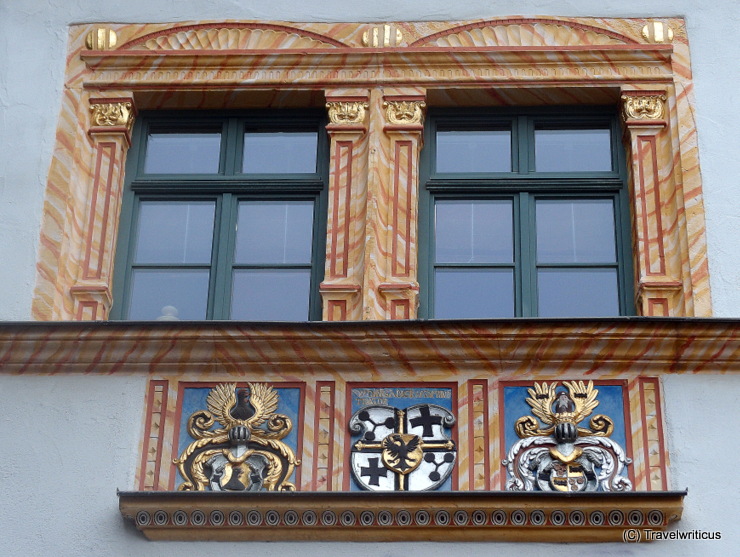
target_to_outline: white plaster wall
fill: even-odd
[[[521,555],[549,557],[561,549],[545,544],[503,544],[481,543],[457,544],[409,543],[402,544],[282,543],[229,543],[149,542],[128,523],[124,523],[118,511],[117,489],[134,490],[145,386],[145,378],[113,376],[96,377],[86,376],[0,376],[1,442],[3,457],[0,462],[0,553],[3,557],[52,556],[59,557],[166,556],[242,555],[294,557],[324,556],[403,557],[447,557],[460,554],[470,557]],[[608,544],[578,544],[566,549],[583,556],[668,555],[672,557],[704,557],[736,555],[740,542],[737,526],[737,482],[731,467],[740,460],[740,450],[732,431],[740,379],[736,376],[667,376],[664,381],[664,404],[672,457],[673,488],[689,490],[680,530],[720,531],[721,541],[666,541],[640,545]]]
[[[740,317],[740,159],[737,155],[740,124],[739,96],[736,83],[740,44],[736,39],[740,10],[736,0],[699,3],[692,0],[622,0],[605,5],[588,0],[521,0],[515,3],[496,0],[469,0],[460,3],[447,0],[269,0],[180,0],[173,2],[162,0],[0,0],[0,320],[29,320],[35,276],[35,265],[45,183],[52,151],[61,94],[68,24],[84,22],[158,22],[206,19],[252,19],[306,21],[363,21],[475,19],[504,15],[540,15],[625,17],[686,16],[691,44],[697,103],[695,112],[698,124],[708,229],[711,281],[715,315]]]

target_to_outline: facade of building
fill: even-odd
[[[723,555],[735,546],[731,464],[738,456],[731,429],[740,352],[738,329],[737,202],[731,193],[736,161],[730,154],[739,113],[732,103],[733,9],[719,9],[624,5],[592,18],[588,6],[565,13],[532,3],[510,10],[474,4],[464,9],[426,3],[400,7],[195,6],[172,15],[155,5],[125,7],[126,14],[100,7],[28,3],[1,7],[5,55],[0,84],[5,152],[0,155],[5,291],[0,301],[0,365],[7,455],[2,493],[3,554],[40,553],[115,555],[232,551],[394,554],[441,553],[454,541],[473,553],[548,553],[555,542],[601,543],[572,547],[605,554],[632,552]]]

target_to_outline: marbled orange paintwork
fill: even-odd
[[[682,18],[661,19],[675,31],[671,44],[650,44],[641,35],[644,19],[562,18],[504,18],[469,22],[332,23],[240,22],[235,21],[109,25],[118,35],[118,48],[106,51],[85,51],[84,38],[96,25],[71,26],[64,95],[45,200],[33,313],[35,320],[106,319],[111,302],[112,269],[126,151],[123,133],[106,138],[90,133],[89,98],[129,98],[137,108],[240,108],[250,106],[308,106],[345,96],[369,99],[368,119],[355,129],[330,128],[331,154],[326,274],[322,290],[325,320],[414,318],[417,306],[416,251],[419,131],[389,129],[381,106],[386,98],[404,96],[425,99],[428,105],[481,105],[618,103],[620,94],[657,90],[666,96],[666,117],[659,123],[626,123],[626,145],[632,186],[637,306],[644,315],[711,316],[703,205],[695,125],[692,112],[693,92],[687,36]]]
[[[637,490],[665,490],[671,488],[660,398],[660,377],[678,373],[724,374],[740,372],[740,324],[737,320],[667,319],[627,319],[409,322],[321,323],[254,325],[242,323],[157,323],[147,327],[125,323],[48,323],[0,324],[0,372],[7,374],[60,375],[83,374],[98,376],[112,374],[139,376],[148,383],[142,429],[141,466],[136,479],[139,489],[171,489],[175,480],[174,455],[181,386],[195,382],[257,381],[303,387],[300,490],[340,491],[348,480],[344,456],[348,448],[348,385],[435,382],[454,386],[458,394],[452,408],[458,419],[456,428],[459,456],[455,479],[459,490],[503,489],[504,481],[500,394],[502,384],[575,379],[624,384],[629,456],[634,460],[630,470]]]
[[[740,371],[740,343],[736,321],[675,321],[670,316],[711,316],[705,228],[688,43],[683,19],[662,19],[676,34],[671,44],[651,44],[642,37],[643,19],[553,18],[504,18],[483,21],[378,23],[196,22],[180,24],[109,24],[118,35],[118,48],[106,51],[85,51],[85,36],[100,25],[71,26],[64,92],[44,204],[33,315],[38,321],[107,319],[112,300],[113,265],[129,136],[127,129],[94,125],[89,114],[92,103],[132,102],[134,109],[285,107],[318,106],[337,101],[367,101],[367,112],[362,122],[329,124],[330,157],[325,274],[321,287],[324,321],[365,321],[361,323],[275,324],[157,324],[150,326],[75,324],[0,325],[0,373],[119,373],[144,375],[148,382],[137,485],[143,490],[173,488],[176,426],[182,384],[194,381],[265,381],[301,385],[304,392],[299,490],[336,491],[347,485],[347,386],[351,383],[445,382],[456,386],[459,458],[454,480],[460,490],[500,489],[503,485],[500,395],[501,382],[576,379],[624,381],[629,403],[629,442],[636,490],[665,490],[670,486],[660,398],[660,375],[667,373],[723,373]],[[413,100],[431,106],[487,106],[561,104],[613,104],[618,111],[623,95],[665,95],[665,114],[657,120],[626,120],[624,127],[632,206],[636,304],[641,315],[668,317],[661,320],[612,320],[404,323],[390,321],[417,317],[418,164],[424,120],[401,125],[389,121],[383,103]]]

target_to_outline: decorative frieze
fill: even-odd
[[[290,540],[373,541],[514,541],[539,542],[650,541],[650,532],[663,530],[682,516],[684,492],[639,493],[571,494],[566,498],[538,493],[485,492],[449,493],[434,492],[282,493],[215,494],[202,492],[155,493],[118,492],[120,512],[151,540],[250,540],[279,541]]]

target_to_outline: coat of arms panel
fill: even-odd
[[[457,459],[457,446],[451,435],[456,421],[453,411],[453,388],[381,386],[351,388],[352,415],[349,422],[351,437],[350,466],[353,480],[351,490],[390,491],[410,491],[451,490],[450,478]]]
[[[181,394],[182,408],[177,438],[179,455],[174,461],[178,469],[176,489],[190,491],[293,491],[296,484],[296,467],[300,465],[299,454],[300,445],[296,426],[299,422],[302,404],[302,389],[295,387],[274,387],[268,384],[256,383],[222,383],[211,386],[184,386]]]
[[[507,472],[506,489],[513,491],[543,491],[566,492],[601,491],[631,491],[633,486],[628,467],[633,463],[627,452],[627,434],[624,392],[624,385],[603,384],[595,385],[592,381],[535,382],[525,385],[503,385],[505,459],[501,461]]]

